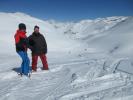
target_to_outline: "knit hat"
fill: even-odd
[[[26,30],[26,25],[24,23],[20,23],[18,27],[19,27],[19,30],[23,30],[22,29]]]
[[[37,26],[34,26],[34,29],[37,28],[39,29],[39,26],[35,25]]]

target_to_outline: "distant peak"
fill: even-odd
[[[4,15],[8,15],[6,14],[11,15],[22,16],[26,16],[30,17],[31,16],[25,13],[19,12],[0,12],[0,14]]]
[[[19,12],[18,12],[14,12],[16,13],[11,13],[19,16],[31,16],[25,13]]]

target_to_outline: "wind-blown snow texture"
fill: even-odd
[[[133,58],[132,54],[133,48],[133,17],[115,16],[114,17],[100,18],[93,20],[84,20],[77,22],[69,22],[63,23],[52,20],[48,21],[43,21],[25,14],[17,12],[19,13],[0,13],[0,51],[0,100],[133,100]],[[34,25],[39,25],[41,33],[45,36],[48,46],[48,52],[47,56],[50,70],[48,71],[41,71],[42,64],[39,59],[38,72],[32,74],[30,79],[25,76],[21,77],[17,75],[17,71],[21,64],[21,60],[15,51],[14,38],[14,34],[17,28],[17,25],[22,22],[27,25],[27,35],[29,36],[33,31]],[[31,53],[32,52],[28,51],[29,56],[31,59]]]

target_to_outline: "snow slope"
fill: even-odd
[[[123,54],[130,55],[132,50],[133,50],[132,46],[133,30],[132,31],[133,27],[133,17],[130,17],[125,20],[121,22],[114,27],[109,30],[108,30],[104,32],[98,36],[97,36],[90,41],[90,40],[88,41],[89,45],[93,45],[97,47],[101,47],[99,48],[109,51],[109,53],[119,54]]]
[[[23,13],[0,13],[0,36],[1,34],[0,41],[0,96],[0,100],[63,100],[133,100],[133,79],[132,75],[133,69],[132,58],[132,49],[133,17],[116,16],[114,17],[100,18],[93,20],[84,20],[77,22],[68,22],[64,23],[51,20],[45,21],[38,19]],[[17,75],[21,62],[21,60],[15,51],[14,42],[14,34],[17,28],[17,25],[22,22],[27,25],[27,35],[29,36],[33,31],[34,25],[39,25],[41,33],[45,36],[48,44],[48,52],[47,56],[50,70],[48,71],[41,71],[42,64],[39,59],[38,69],[38,73],[31,73],[31,80],[25,76],[21,77]],[[28,50],[29,58],[31,56]]]

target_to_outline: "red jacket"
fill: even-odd
[[[27,39],[26,32],[25,32],[18,30],[17,30],[15,36],[14,35],[15,40],[16,48],[17,53],[19,51],[27,51],[27,47],[28,41],[27,43],[28,40]]]

